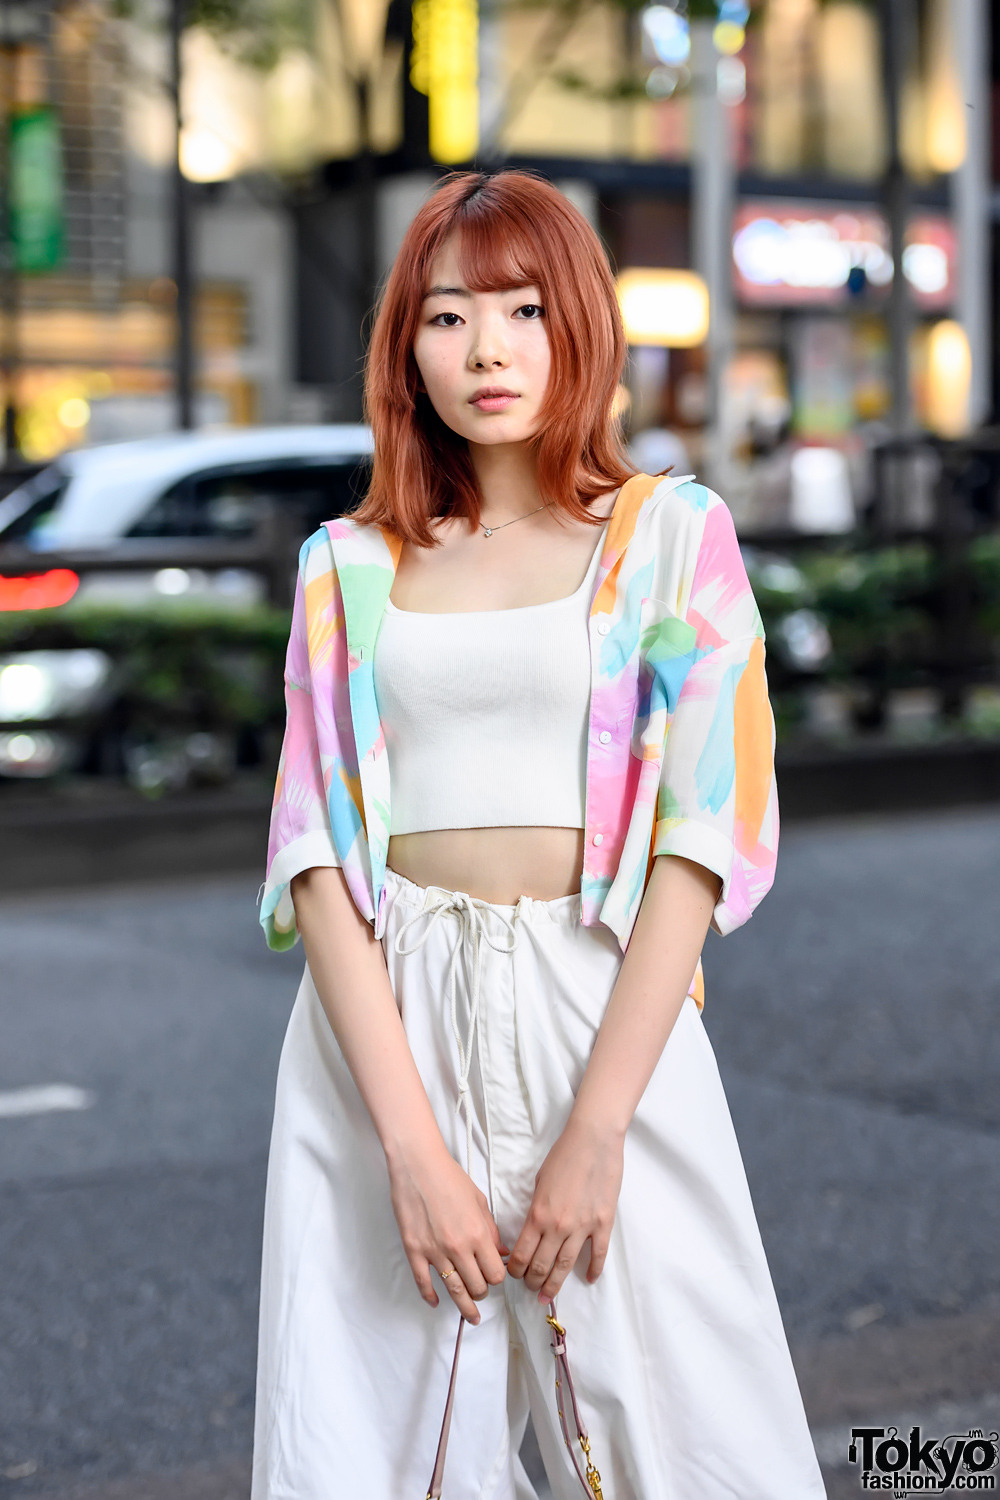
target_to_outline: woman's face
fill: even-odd
[[[443,245],[431,265],[429,291],[422,304],[414,345],[414,356],[429,399],[443,423],[473,444],[521,443],[535,435],[550,373],[551,355],[539,287],[531,285],[493,292],[470,291],[461,274],[455,235]]]

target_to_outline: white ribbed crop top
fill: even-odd
[[[386,743],[391,789],[391,834],[468,827],[529,826],[584,827],[586,758],[591,679],[588,618],[605,527],[583,581],[574,594],[546,603],[511,609],[446,613],[400,611],[388,601],[376,641],[373,664],[376,700]]]

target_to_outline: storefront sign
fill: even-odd
[[[62,155],[58,117],[52,107],[41,106],[13,113],[9,121],[9,227],[17,270],[27,273],[54,270],[62,261],[64,234]]]
[[[734,217],[733,273],[736,295],[743,304],[774,307],[836,305],[850,300],[852,296],[886,292],[893,276],[888,229],[884,216],[873,208],[833,208],[822,204],[743,203]],[[902,264],[916,306],[932,311],[948,307],[954,298],[956,275],[956,235],[947,216],[920,212],[912,217]]]
[[[412,47],[410,77],[413,87],[428,97],[429,151],[434,160],[447,164],[469,161],[475,156],[479,143],[478,0],[414,0],[412,11]]]

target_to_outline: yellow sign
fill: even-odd
[[[632,345],[655,345],[671,347],[691,347],[701,344],[707,337],[709,325],[709,295],[704,279],[687,270],[634,268],[624,271],[617,279],[617,292],[628,341]]]
[[[479,142],[478,0],[414,0],[412,11],[413,39],[410,76],[413,87],[428,97],[430,155],[442,164],[467,162],[475,156]]]

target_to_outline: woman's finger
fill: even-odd
[[[446,1248],[445,1253],[449,1255],[449,1264],[454,1265],[462,1284],[462,1295],[469,1300],[462,1306],[471,1320],[478,1323],[479,1315],[474,1302],[482,1300],[488,1295],[489,1285],[484,1277],[476,1258],[477,1249],[483,1250],[481,1245],[460,1246],[455,1243]],[[448,1278],[449,1291],[451,1282],[456,1278]]]
[[[480,1208],[489,1230],[490,1236],[500,1253],[507,1256],[510,1252],[510,1248],[503,1241],[501,1234],[489,1205],[489,1201],[481,1191],[477,1189]]]
[[[523,1227],[508,1260],[507,1267],[508,1273],[519,1278],[524,1276],[541,1239],[540,1231],[535,1230],[528,1219]]]
[[[446,1266],[443,1270],[451,1272],[446,1277],[442,1276],[446,1288],[455,1304],[466,1319],[473,1324],[478,1324],[480,1320],[480,1315],[475,1303],[468,1290],[460,1272],[457,1268],[451,1269]]]
[[[501,1254],[501,1248],[492,1243],[476,1252],[477,1268],[487,1283],[494,1285],[501,1284],[505,1278],[507,1273]],[[505,1252],[507,1247],[501,1247]]]
[[[539,1291],[539,1296],[549,1300],[557,1295],[570,1271],[574,1266],[587,1237],[584,1233],[580,1232],[567,1238],[559,1249],[552,1268]]]
[[[510,1251],[510,1247],[505,1244],[499,1229],[492,1215],[488,1215],[488,1222],[491,1238],[496,1247],[499,1254],[503,1256],[509,1255]]]
[[[563,1242],[563,1236],[557,1232],[551,1231],[542,1236],[530,1259],[524,1278],[525,1284],[537,1292],[551,1272],[558,1253]]]
[[[609,1248],[610,1236],[609,1232],[603,1231],[592,1236],[592,1252],[587,1275],[588,1282],[594,1282],[600,1275],[604,1267]]]
[[[434,1289],[430,1275],[430,1263],[425,1257],[415,1255],[408,1257],[412,1272],[421,1297],[435,1308],[439,1303],[439,1297]]]

